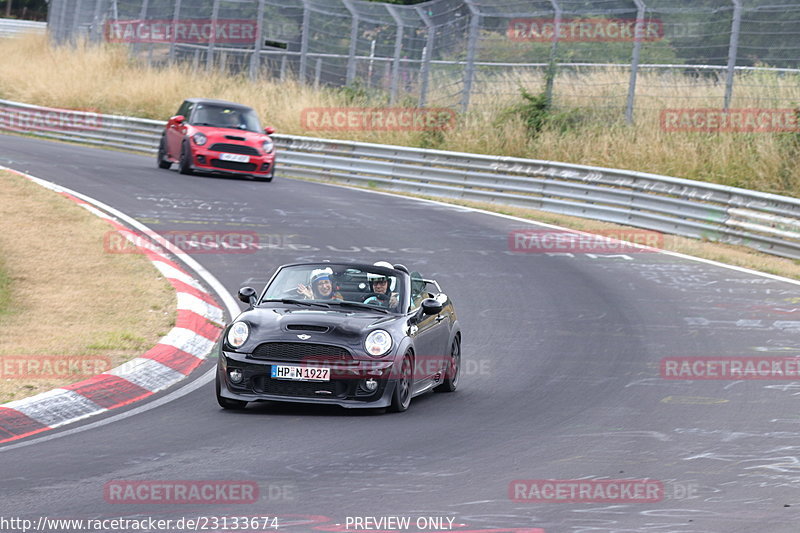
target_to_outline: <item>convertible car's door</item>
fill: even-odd
[[[416,328],[415,338],[416,358],[414,378],[415,382],[414,390],[419,390],[428,386],[433,383],[433,379],[441,370],[446,361],[446,352],[449,333],[449,318],[444,310],[436,315],[425,315],[420,313]],[[413,309],[418,311],[422,300],[433,295],[427,292],[424,282],[413,273],[412,278],[412,303]]]

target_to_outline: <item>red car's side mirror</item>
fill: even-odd
[[[176,115],[170,119],[170,123],[175,124],[180,124],[184,122],[186,118],[182,115]]]
[[[270,135],[276,132],[275,128],[271,127],[268,127],[264,130],[266,134]]]

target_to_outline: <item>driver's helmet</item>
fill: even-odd
[[[388,283],[383,293],[390,294],[392,289],[391,284],[392,280],[387,276],[382,274],[376,273],[371,273],[367,272],[367,278],[370,283],[370,286],[373,292],[377,292],[374,288],[374,282],[384,280]],[[393,267],[391,264],[385,261],[381,261],[374,263],[374,266],[388,268],[392,269]]]
[[[239,114],[235,109],[226,108],[221,111],[221,120],[222,124],[234,127],[239,127],[240,123]]]

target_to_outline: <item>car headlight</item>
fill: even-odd
[[[194,134],[192,138],[195,143],[200,146],[206,144],[207,140],[207,138],[205,134],[199,132],[195,134]]]
[[[274,143],[270,140],[264,140],[262,144],[262,150],[267,154],[271,153],[274,149]]]
[[[365,341],[365,347],[368,354],[377,357],[382,356],[389,352],[392,347],[392,339],[390,334],[386,330],[378,329],[370,332]]]
[[[239,321],[233,324],[229,330],[227,336],[227,341],[230,346],[234,348],[239,348],[245,343],[249,336],[249,326],[244,322]]]

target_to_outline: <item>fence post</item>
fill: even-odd
[[[250,67],[250,76],[251,80],[256,80],[260,66],[260,57],[264,39],[263,38],[263,23],[265,8],[265,0],[258,0],[256,33],[255,38],[253,55],[251,56]]]
[[[303,19],[301,31],[301,48],[300,52],[299,81],[305,84],[306,76],[308,44],[310,29],[310,11],[308,3],[308,0],[302,0],[303,8]],[[281,81],[283,81],[285,74],[286,56],[284,53],[281,68]]]
[[[213,59],[215,50],[216,32],[219,10],[219,0],[213,0],[211,22],[212,30],[207,49],[206,66],[206,70],[210,71],[213,65]]]
[[[56,19],[55,14],[57,10],[60,6],[59,4],[60,0],[50,0],[47,12],[47,36],[49,40],[54,41],[57,39],[55,33],[57,29]]]
[[[71,40],[74,44],[78,37],[78,31],[80,19],[80,14],[83,0],[76,0],[75,10],[73,16],[71,35]]]
[[[734,8],[728,57],[724,101],[724,111],[728,111],[731,102],[734,79],[735,69],[737,59],[739,34],[741,22],[742,10],[741,0],[732,0]]]
[[[181,1],[183,0],[175,0],[175,3],[172,22],[173,26],[172,31],[172,35],[170,41],[170,46],[168,56],[168,60],[170,64],[174,63],[175,59],[177,36],[177,27],[180,19]]]
[[[632,124],[636,86],[639,65],[643,31],[645,22],[645,11],[646,7],[643,0],[634,0],[637,8],[637,16],[634,28],[634,44],[632,58],[630,80],[626,106],[625,116],[627,124]]]
[[[346,76],[346,85],[351,85],[355,78],[356,70],[356,60],[355,58],[358,33],[359,18],[357,13],[349,0],[342,0],[345,6],[350,13],[352,21],[351,26],[350,42],[349,46],[347,67]]]
[[[470,26],[467,47],[467,55],[464,73],[463,91],[461,105],[462,112],[466,112],[469,106],[470,99],[475,71],[474,67],[477,44],[479,36],[479,27],[481,19],[481,14],[479,9],[473,2],[473,0],[465,0],[470,12]]]
[[[147,16],[147,12],[149,7],[149,0],[143,0],[142,5],[139,16],[139,20],[146,20]],[[137,56],[141,48],[140,44],[134,36],[133,45],[133,54]]]
[[[427,103],[427,94],[429,85],[430,69],[430,64],[435,36],[435,28],[430,18],[422,7],[417,6],[415,9],[426,25],[427,31],[426,45],[423,49],[422,61],[420,75],[420,92],[419,96],[418,107],[424,107]]]
[[[393,56],[390,89],[390,105],[394,105],[397,99],[399,76],[400,57],[404,32],[404,25],[396,10],[395,6],[386,3],[386,8],[396,23],[396,33]]]
[[[66,23],[66,19],[70,0],[62,0],[61,5],[61,11],[59,14],[59,24],[58,33],[59,33],[57,42],[62,43],[66,42],[69,37],[70,37]]]
[[[552,104],[554,81],[556,75],[557,63],[556,64],[561,21],[562,21],[562,11],[560,6],[556,0],[549,0],[553,8],[555,17],[554,24],[554,33],[551,48],[546,77],[546,87],[545,91],[546,105],[549,108]]]
[[[315,69],[314,83],[314,87],[316,90],[319,86],[321,75],[323,57],[317,57]]]
[[[101,41],[103,34],[103,30],[101,22],[101,17],[103,0],[96,0],[95,4],[95,8],[93,13],[92,24],[90,32],[90,41],[97,43]]]

